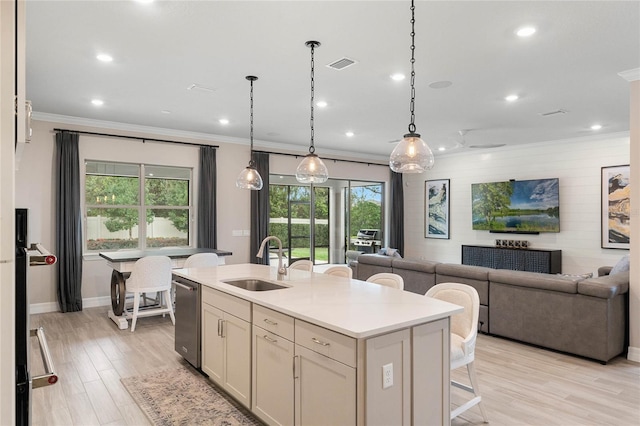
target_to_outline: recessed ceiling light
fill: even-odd
[[[439,81],[433,82],[429,84],[429,87],[433,89],[441,89],[449,87],[453,84],[452,83],[451,81],[445,81]]]
[[[439,147],[438,150],[440,151],[444,151],[447,149],[444,147]]]
[[[401,81],[405,79],[405,75],[401,73],[395,73],[390,76],[391,79],[395,81]]]
[[[516,34],[520,37],[528,37],[532,35],[536,32],[536,28],[531,26],[520,27],[516,32]]]
[[[348,137],[353,137],[354,135],[355,134],[351,131],[348,131],[344,134]]]
[[[113,57],[107,54],[99,54],[95,57],[100,61],[105,62],[109,62],[113,61]]]
[[[328,105],[326,101],[319,101],[315,104],[320,108],[323,108],[327,106]]]
[[[595,124],[591,126],[591,130],[598,130],[602,129],[602,125],[598,124]]]
[[[92,102],[91,103],[96,106],[102,106],[104,103],[105,102],[99,99],[94,99],[90,101]]]
[[[154,2],[156,0],[134,0],[140,3],[146,4]]]
[[[167,110],[161,110],[161,113],[166,114],[171,114],[171,111]]]
[[[229,124],[229,120],[227,119],[220,119],[219,122],[220,124],[225,125]]]
[[[509,102],[511,102],[515,101],[519,99],[519,96],[515,94],[513,94],[506,96],[504,99]]]

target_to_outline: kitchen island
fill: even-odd
[[[459,306],[407,292],[356,280],[291,269],[282,281],[277,281],[276,267],[249,264],[204,268],[174,270],[174,279],[199,284],[201,293],[202,372],[268,424],[395,424],[449,424],[449,316],[463,310]],[[246,278],[259,279],[282,285],[286,288],[265,291],[250,291],[223,282]]]

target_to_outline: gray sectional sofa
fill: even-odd
[[[433,285],[444,282],[458,282],[473,286],[478,292],[480,300],[479,331],[593,359],[605,363],[625,351],[627,333],[629,273],[624,272],[613,275],[605,275],[610,268],[600,268],[598,278],[588,278],[508,270],[500,270],[476,266],[442,263],[420,260],[411,260],[375,255],[361,255],[351,265],[354,270],[354,277],[363,280],[378,272],[393,272],[403,277],[406,291],[423,294]]]

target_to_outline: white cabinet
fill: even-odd
[[[294,353],[293,332],[294,322],[292,318],[280,313],[258,305],[253,305],[253,334],[252,381],[252,412],[269,425],[294,425],[294,391],[293,368]]]
[[[306,322],[295,320],[295,425],[356,425],[356,340]]]
[[[247,407],[251,407],[251,326],[250,322],[251,314],[249,302],[209,288],[203,288],[202,301],[202,370],[216,383]]]

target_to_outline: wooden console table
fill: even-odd
[[[561,273],[562,269],[562,250],[529,249],[519,249],[503,248],[488,246],[474,246],[462,245],[462,264],[488,267],[496,269],[505,269],[554,274]]]

